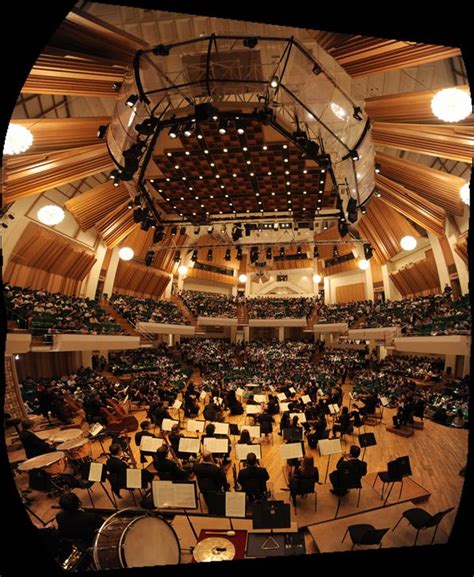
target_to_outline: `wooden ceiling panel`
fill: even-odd
[[[469,233],[465,232],[459,236],[454,247],[455,252],[457,253],[466,265],[468,265],[468,234]]]
[[[375,144],[411,151],[431,156],[444,158],[462,162],[471,163],[474,150],[474,126],[461,126],[433,125],[374,122],[372,129],[372,135]]]
[[[440,283],[435,260],[434,255],[432,250],[427,250],[425,259],[418,261],[400,269],[396,272],[390,273],[390,277],[399,291],[404,297],[408,296],[435,293],[440,292]]]
[[[444,172],[404,159],[398,158],[377,152],[375,160],[381,164],[381,174],[390,179],[421,195],[422,197],[443,208],[449,213],[459,216],[463,214],[464,209],[459,192],[465,181],[460,177]]]
[[[419,92],[412,92],[368,98],[365,101],[365,111],[373,122],[400,122],[411,123],[409,122],[422,123],[439,124],[439,119],[434,116],[431,107],[431,101],[434,94],[432,90]],[[472,126],[473,122],[473,114],[468,117],[456,125],[458,126],[464,124]],[[469,93],[469,87],[465,85],[456,87]]]
[[[370,203],[366,215],[359,220],[357,227],[363,238],[369,239],[374,250],[374,256],[379,264],[383,264],[398,254],[401,250],[399,242],[402,237],[409,235],[419,239],[420,236],[416,229],[396,210],[387,205],[377,198],[373,198]]]
[[[162,272],[154,268],[145,266],[134,261],[124,261],[120,260],[118,266],[114,282],[114,292],[140,297],[151,297],[157,299],[161,297],[166,287],[170,281],[170,277]]]
[[[104,142],[96,145],[44,155],[23,155],[16,158],[7,158],[4,163],[5,173],[5,181],[4,196],[5,202],[12,202],[21,198],[39,193],[112,168],[113,164]]]
[[[327,230],[315,235],[314,240],[315,242],[320,241],[329,241],[333,240],[336,241],[341,239],[337,226],[333,226]],[[317,246],[319,253],[319,259],[324,260],[331,259],[333,254],[333,245],[329,244],[322,244]],[[354,244],[342,244],[338,246],[338,251],[340,256],[342,256],[351,253],[354,247]],[[347,236],[345,239],[349,240]]]
[[[424,228],[432,232],[438,236],[444,235],[446,216],[444,209],[429,201],[422,197],[418,194],[382,175],[378,174],[376,177],[376,185],[382,194],[381,201],[399,212]],[[368,210],[370,210],[369,204]]]
[[[127,208],[127,203],[125,203],[110,212],[102,219],[95,223],[95,227],[102,236],[104,242],[108,248],[112,248],[116,246],[136,228],[140,226],[134,222],[132,211]]]
[[[354,35],[317,31],[313,34],[317,41],[352,77],[365,76],[402,68],[407,68],[458,56],[462,53],[458,48],[425,44],[413,42],[401,41]]]
[[[108,181],[95,187],[88,191],[78,195],[65,202],[65,206],[74,217],[83,231],[89,230],[98,222],[125,202],[129,200],[129,193],[123,182],[116,188],[109,179]]]
[[[19,119],[15,119],[15,124],[20,124],[30,130],[33,136],[33,144],[27,154],[38,154],[64,150],[86,146],[95,145],[99,142],[97,135],[99,126],[106,125],[110,122],[110,117],[94,117],[92,118],[61,118]]]

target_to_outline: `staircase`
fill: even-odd
[[[170,302],[176,305],[181,312],[183,316],[191,325],[195,327],[195,334],[205,334],[205,330],[201,327],[198,326],[196,317],[194,317],[181,298],[174,295],[170,297]]]
[[[140,345],[150,345],[153,338],[138,331],[129,321],[124,318],[105,300],[101,300],[100,305],[106,312],[109,315],[114,318],[114,322],[120,325],[122,333],[127,335],[140,337]]]
[[[248,325],[249,321],[247,304],[245,303],[239,303],[237,309],[237,313],[238,325]]]

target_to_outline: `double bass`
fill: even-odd
[[[109,397],[107,399],[108,405],[113,409],[111,410],[106,407],[102,407],[101,410],[107,421],[107,428],[111,431],[117,432],[122,431],[133,432],[137,430],[139,425],[137,418],[135,416],[126,414],[122,406],[115,400]]]

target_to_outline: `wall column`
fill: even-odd
[[[383,286],[384,290],[385,298],[387,300],[401,300],[402,296],[390,278],[389,274],[388,263],[381,266]]]
[[[428,236],[435,259],[435,263],[437,268],[441,291],[447,283],[450,287],[450,282],[449,275],[445,259],[439,240],[435,235],[428,231]]]
[[[110,260],[105,276],[103,293],[107,294],[109,297],[112,295],[113,291],[116,274],[118,266],[120,260],[119,255],[119,247],[115,247],[112,252]]]
[[[97,259],[91,270],[82,283],[80,295],[84,297],[92,299],[95,299],[100,273],[102,269],[107,248],[104,243],[100,241],[95,251]]]
[[[283,327],[278,327],[278,338],[279,342],[283,342],[285,339],[285,328]]]
[[[369,267],[364,271],[365,275],[365,298],[373,301],[374,299],[373,279],[371,267],[371,260],[369,260]]]

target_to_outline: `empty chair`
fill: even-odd
[[[342,540],[343,543],[348,532],[349,533],[353,544],[351,550],[353,550],[356,545],[362,546],[363,545],[379,545],[380,549],[382,544],[381,542],[383,537],[390,528],[378,529],[374,528],[372,525],[366,524],[355,524],[348,527]]]
[[[381,497],[383,500],[385,484],[391,484],[388,491],[384,504],[387,502],[395,483],[397,482],[401,483],[399,497],[400,500],[403,488],[403,479],[408,476],[412,476],[412,472],[408,455],[403,457],[400,457],[392,461],[387,464],[387,471],[378,472],[374,480],[372,487],[374,487],[378,478],[383,483]]]
[[[419,508],[413,508],[405,511],[393,529],[393,532],[399,524],[402,518],[406,518],[410,524],[417,530],[414,545],[416,545],[418,537],[420,531],[433,527],[435,527],[431,542],[433,544],[438,527],[441,521],[445,515],[454,509],[452,506],[451,508],[439,512],[434,515],[432,515],[423,509]]]

